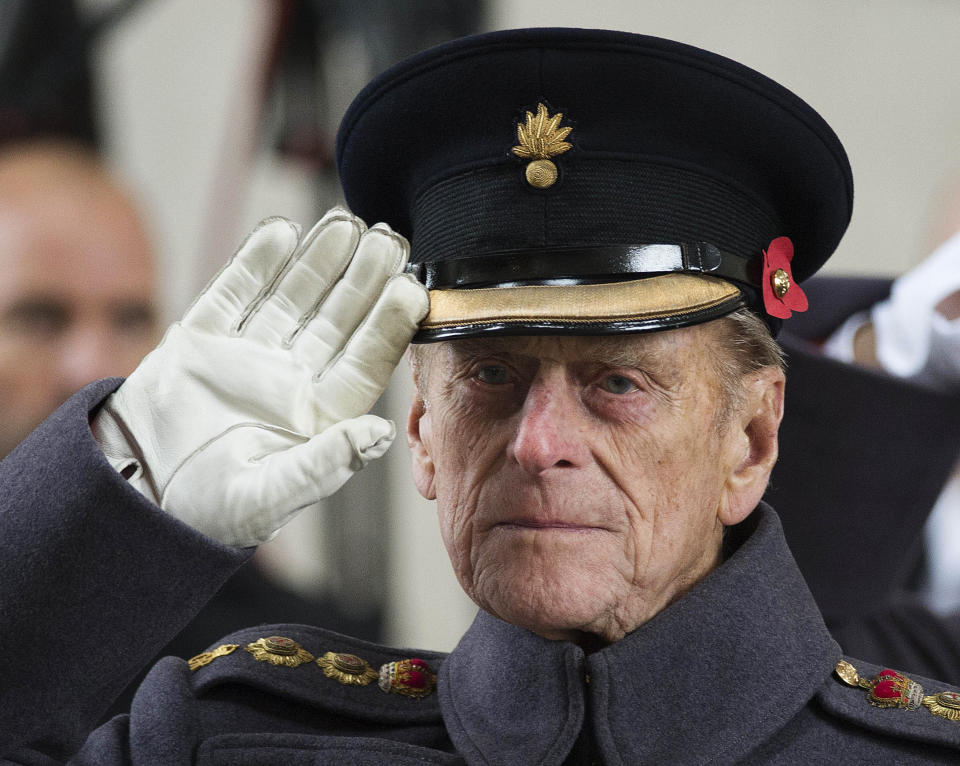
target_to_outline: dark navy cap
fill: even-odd
[[[803,295],[797,283],[814,273],[834,251],[852,215],[852,175],[843,147],[829,126],[810,106],[774,81],[730,59],[674,41],[621,32],[572,29],[528,29],[495,32],[456,40],[414,56],[380,75],[359,94],[343,119],[337,141],[338,166],[348,206],[365,221],[385,221],[411,240],[411,269],[431,290],[431,310],[415,340],[421,342],[486,334],[603,334],[664,329],[712,320],[747,304],[763,316],[775,331]]]

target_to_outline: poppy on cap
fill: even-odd
[[[709,321],[745,305],[760,313],[776,333],[781,318],[805,303],[796,284],[813,274],[835,250],[852,213],[852,175],[843,147],[830,127],[810,106],[774,81],[728,58],[673,41],[623,32],[571,29],[528,29],[495,32],[456,40],[416,55],[380,75],[358,95],[341,123],[336,156],[348,206],[366,221],[385,221],[411,240],[410,270],[431,290],[431,309],[414,342],[491,334],[605,334],[666,329]],[[763,253],[783,237],[790,240],[794,254],[770,270]]]

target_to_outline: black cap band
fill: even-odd
[[[720,250],[711,244],[701,243],[616,245],[503,251],[478,256],[410,264],[407,270],[429,289],[474,288],[523,284],[592,283],[634,278],[658,274],[682,272],[714,276],[756,287],[760,285],[760,262]]]

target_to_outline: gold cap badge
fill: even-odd
[[[512,148],[512,152],[518,157],[531,160],[526,167],[526,181],[535,188],[546,189],[553,185],[558,177],[557,166],[549,159],[571,149],[572,145],[564,140],[571,133],[572,127],[559,127],[564,115],[558,112],[551,117],[544,103],[538,103],[536,115],[527,110],[525,123],[518,123],[517,128],[518,145]]]

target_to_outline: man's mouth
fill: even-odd
[[[511,520],[497,523],[495,527],[507,529],[523,529],[546,530],[569,531],[598,531],[598,527],[558,520]]]

